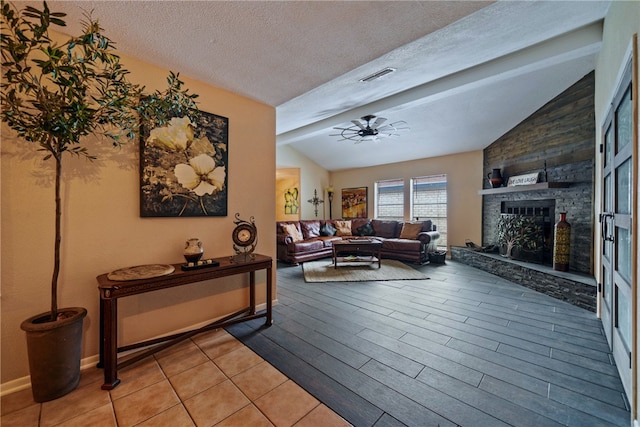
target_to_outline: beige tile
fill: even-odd
[[[87,368],[82,370],[81,373],[79,387],[82,387],[92,385],[96,385],[97,383],[98,389],[104,382],[104,370],[98,368],[94,366],[94,367]]]
[[[319,405],[319,401],[291,380],[289,380],[253,402],[269,419],[274,424],[278,426],[292,426]]]
[[[83,414],[110,403],[109,393],[100,389],[99,387],[89,385],[81,387],[62,397],[52,401],[42,403],[42,416],[41,427],[53,426],[75,417]]]
[[[208,360],[207,362],[196,366],[169,378],[169,380],[179,397],[183,401],[228,379],[217,366],[213,362]]]
[[[352,425],[346,421],[341,417],[326,406],[322,404],[320,404],[298,422],[295,425],[295,427],[347,427]]]
[[[114,401],[134,392],[167,379],[157,362],[154,358],[150,356],[135,364],[122,369],[118,371],[118,376],[121,382],[118,386],[109,392]]]
[[[257,365],[231,378],[236,385],[249,399],[254,400],[260,397],[286,381],[287,377],[268,363],[263,361]]]
[[[195,426],[191,418],[182,404],[174,406],[147,420],[137,425],[137,427],[191,427]]]
[[[40,405],[33,400],[31,388],[27,388],[1,397],[0,403],[1,415],[3,416],[10,413],[35,405]]]
[[[156,358],[161,358],[176,352],[183,351],[189,348],[194,348],[198,346],[191,339],[188,339],[172,345],[169,347],[155,354]]]
[[[184,405],[197,426],[211,426],[223,420],[249,404],[251,403],[244,395],[231,381],[228,380],[220,384],[206,390],[185,401]]]
[[[243,346],[242,347],[214,359],[213,360],[216,364],[227,376],[232,377],[248,369],[257,365],[264,360],[247,347]]]
[[[207,357],[195,344],[191,343],[191,345],[182,347],[180,350],[166,354],[159,354],[155,356],[162,369],[167,377],[170,377],[209,360]]]
[[[253,405],[248,405],[216,425],[216,427],[239,427],[243,426],[260,427],[273,427],[273,424]]]
[[[107,404],[100,407],[57,425],[56,427],[83,427],[87,426],[96,427],[118,427],[112,405],[111,404]]]
[[[130,394],[122,398],[117,400],[113,403],[117,420],[119,426],[131,426],[146,420],[154,416],[179,403],[178,398],[168,381],[169,380],[165,380]]]
[[[211,360],[244,346],[243,344],[223,329],[217,330],[201,334],[193,338],[193,340]]]
[[[6,415],[2,415],[0,419],[0,425],[3,427],[39,427],[40,411],[40,404],[35,404],[30,406],[11,412]],[[3,406],[4,404],[4,398],[3,400]]]

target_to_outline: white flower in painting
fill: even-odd
[[[194,131],[193,129],[195,126],[188,117],[176,118],[171,118],[169,126],[152,129],[146,143],[171,151],[185,150],[192,144],[194,137]]]
[[[217,167],[214,159],[206,154],[201,154],[189,160],[189,164],[180,164],[176,165],[174,172],[180,184],[184,187],[194,192],[199,196],[207,194],[211,195],[216,189],[222,190],[226,174],[225,166]]]

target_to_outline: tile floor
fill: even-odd
[[[79,387],[68,395],[53,401],[40,404],[34,402],[29,389],[3,396],[1,400],[1,427],[89,426],[93,427],[112,426],[169,426],[173,427],[192,426],[294,426],[298,427],[321,426],[348,426],[348,423],[224,330],[217,330],[202,334],[119,371],[122,383],[112,391],[104,391],[100,389],[103,379],[101,369],[91,368],[83,371]]]

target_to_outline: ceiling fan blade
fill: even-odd
[[[401,129],[404,130],[409,130],[410,128],[405,121],[398,121],[390,124],[390,126],[392,126],[399,130]]]
[[[375,121],[371,127],[374,129],[378,128],[383,123],[388,119],[381,117],[377,117]]]
[[[352,120],[351,122],[353,123],[361,129],[364,130],[366,129],[364,125],[358,120]]]
[[[377,128],[378,132],[381,133],[392,133],[396,131],[397,129],[397,128],[390,124],[386,124]]]

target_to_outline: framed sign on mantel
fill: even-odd
[[[140,144],[140,216],[145,217],[186,217],[209,216],[227,216],[228,182],[228,118],[201,111],[197,123],[192,123],[188,117],[174,117],[167,126],[150,129],[142,129]]]

